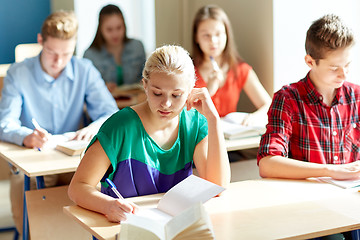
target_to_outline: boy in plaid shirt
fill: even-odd
[[[268,123],[266,133],[262,136],[257,157],[260,175],[264,177],[271,177],[297,179],[304,179],[310,177],[331,177],[335,179],[349,179],[360,178],[360,148],[360,125],[359,121],[360,109],[360,86],[347,82],[346,80],[350,65],[352,48],[355,43],[353,33],[341,20],[337,15],[326,15],[312,23],[308,30],[305,44],[306,52],[305,61],[311,70],[302,80],[284,87],[274,94],[273,100],[268,112]],[[352,232],[352,238],[359,239],[354,235],[358,230]]]

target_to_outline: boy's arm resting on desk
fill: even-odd
[[[123,200],[121,201],[99,192],[96,188],[96,186],[106,172],[110,165],[110,161],[98,140],[96,140],[88,149],[75,173],[69,186],[68,192],[70,199],[80,206],[84,208],[104,214],[110,222],[116,222],[126,220],[125,212],[132,212],[138,207],[131,203]]]
[[[196,145],[194,153],[194,161],[200,177],[219,185],[225,187],[230,183],[230,167],[223,133],[221,129],[220,118],[213,104],[209,94],[205,87],[201,89],[193,89],[191,96],[188,100],[188,109],[193,107],[206,117],[208,125],[208,136],[203,139]]]
[[[274,156],[270,155],[260,159],[259,164],[259,172],[261,177],[276,178],[301,179],[312,177],[332,177],[333,179],[344,180],[349,179],[360,178],[360,162],[358,161],[347,164],[333,165],[335,164],[322,164],[307,162],[302,161],[288,158],[281,156]]]

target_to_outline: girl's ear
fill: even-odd
[[[148,85],[147,81],[143,78],[142,79],[142,83],[145,93],[147,91],[147,87]]]
[[[305,57],[305,63],[312,69],[316,64],[316,62],[308,53]]]

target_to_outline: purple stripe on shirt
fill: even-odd
[[[141,162],[134,159],[129,159],[119,163],[115,172],[112,180],[123,197],[130,197],[146,195],[166,192],[172,187],[187,177],[192,174],[192,163],[187,163],[184,168],[170,175],[162,174],[158,170],[147,165]],[[105,188],[102,184],[101,188],[101,192],[116,198],[116,196],[110,188]],[[108,176],[104,176],[103,180],[104,179]]]

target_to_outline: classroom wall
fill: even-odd
[[[300,1],[278,0],[273,0],[274,4],[274,91],[280,89],[283,85],[298,81],[305,76],[310,69],[305,63],[304,58],[306,54],[305,49],[305,39],[307,30],[313,21],[321,17],[326,14],[333,13],[340,16],[347,25],[351,27],[358,40],[360,36],[360,14],[360,1],[356,0],[343,0],[340,5],[338,0],[304,0]],[[360,45],[356,44],[354,48],[352,65],[348,80],[360,84]]]
[[[82,57],[84,52],[91,44],[95,36],[98,24],[98,15],[102,7],[108,4],[113,4],[119,6],[123,13],[127,27],[127,37],[139,39],[143,42],[146,54],[148,54],[154,50],[155,46],[155,19],[154,0],[74,0],[51,0],[52,6],[52,11],[62,10],[73,10],[75,13],[79,21],[79,26],[77,43],[76,54],[77,56]]]
[[[21,43],[33,43],[37,42],[37,33],[40,32],[42,23],[49,14],[50,12],[50,0],[12,0],[10,1],[1,1],[0,14],[0,64],[11,63],[15,61],[15,53],[14,55],[15,46]]]
[[[333,13],[338,15],[353,29],[356,39],[360,39],[360,14],[360,2],[356,0],[343,0],[340,5],[338,0],[290,0],[172,0],[155,0],[156,22],[156,45],[159,46],[165,43],[173,43],[182,45],[191,52],[191,46],[192,22],[196,11],[205,4],[215,4],[223,8],[228,15],[233,26],[235,38],[240,55],[253,67],[263,85],[271,96],[282,86],[299,80],[304,77],[309,70],[304,61],[305,51],[304,46],[307,29],[313,21],[327,13]],[[354,48],[353,60],[348,80],[360,84],[360,44],[356,44]],[[238,106],[238,111],[252,111],[256,109],[246,95],[242,92]]]
[[[166,43],[180,44],[191,52],[191,46],[192,24],[195,13],[201,7],[206,4],[215,4],[223,8],[229,17],[233,27],[235,39],[240,54],[254,69],[265,88],[271,95],[273,91],[273,28],[272,1],[264,0],[215,0],[211,1],[207,0],[155,0],[156,38],[156,45],[160,46]],[[240,111],[252,111],[256,109],[247,97],[244,92],[240,98],[238,109]]]

